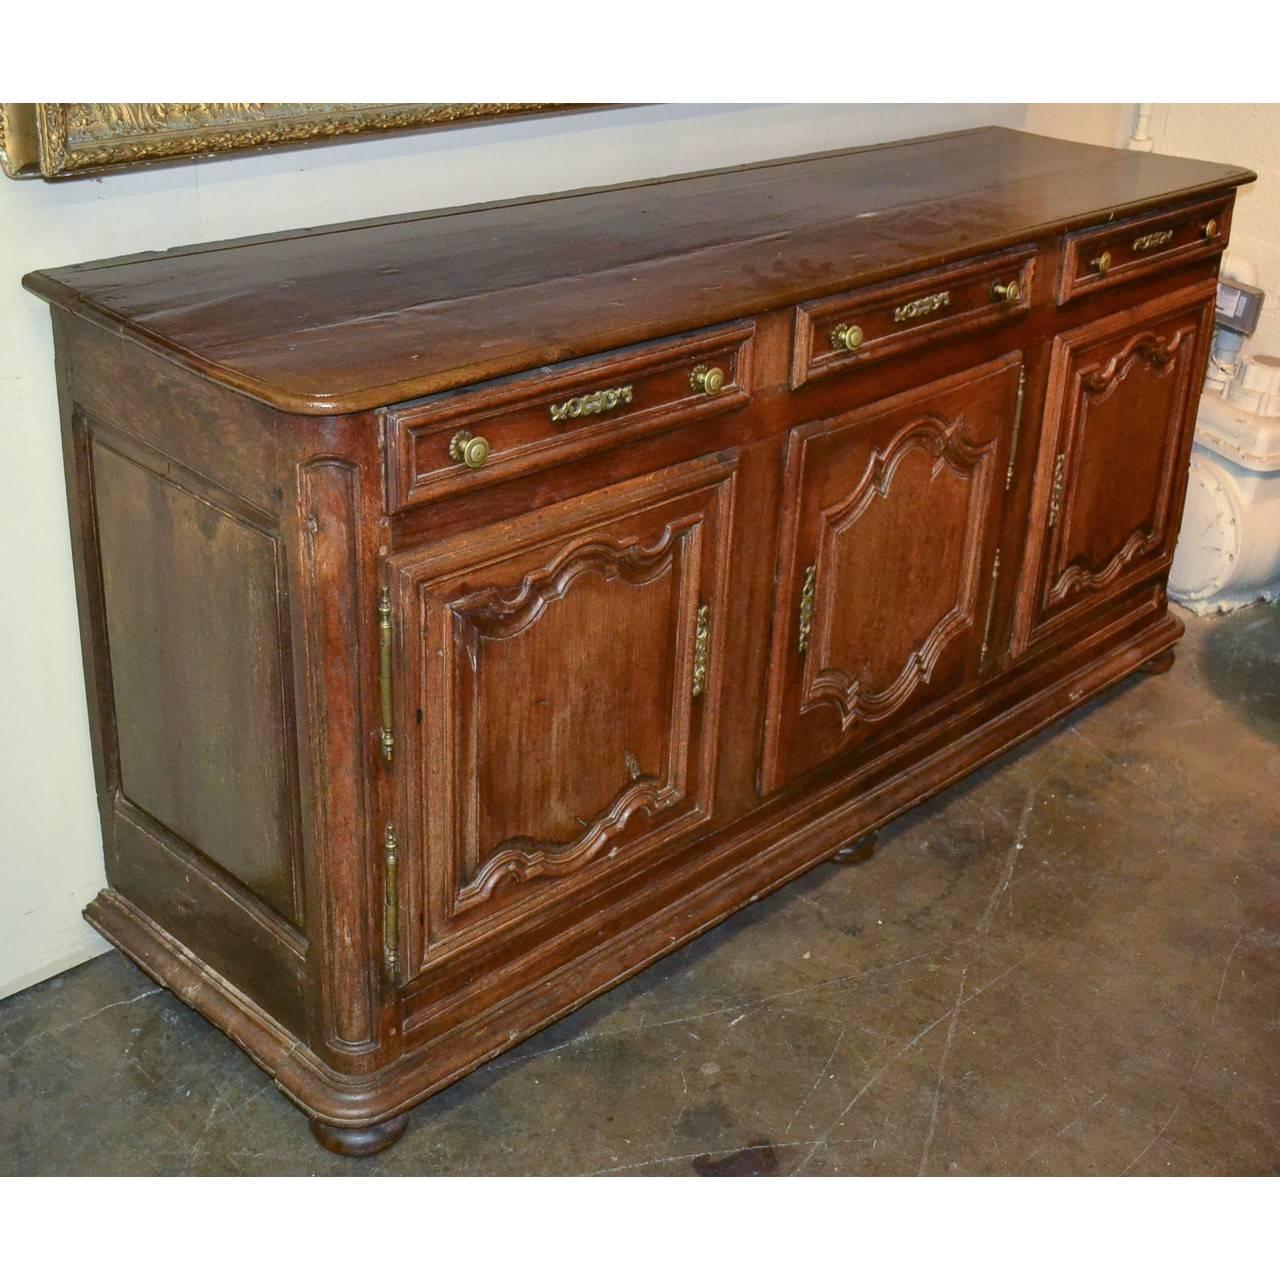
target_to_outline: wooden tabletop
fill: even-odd
[[[557,361],[743,316],[1246,183],[1256,176],[1243,168],[1064,142],[996,127],[607,188],[308,229],[35,272],[24,278],[24,286],[52,303],[152,347],[208,377],[286,411],[315,415],[358,411]]]

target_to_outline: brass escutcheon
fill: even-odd
[[[630,405],[634,397],[632,384],[601,390],[575,397],[550,406],[550,417],[554,423],[609,412],[622,406]]]

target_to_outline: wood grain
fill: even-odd
[[[290,412],[326,414],[366,409],[698,326],[726,321],[1098,222],[1250,181],[1250,171],[1151,154],[1124,153],[989,127],[962,133],[578,193],[309,230],[31,274],[26,286],[52,302],[133,337],[221,382]]]
[[[86,912],[95,926],[245,1047],[314,1122],[321,1142],[352,1155],[381,1149],[417,1101],[1169,651],[1181,632],[1165,601],[1221,254],[1240,169],[1108,151],[990,130],[648,184],[205,247],[41,274],[29,282],[52,301],[82,646],[109,888]],[[1082,246],[1108,243],[1127,265],[1102,285],[1079,273]],[[457,431],[489,437],[490,456],[475,470],[448,457]],[[866,355],[834,349],[829,329],[841,320],[865,321]],[[576,415],[557,405],[628,386]],[[695,376],[710,363],[726,375],[714,395]],[[811,580],[813,607],[802,651],[799,611]],[[1213,238],[1197,222],[1206,207],[1221,216]],[[383,751],[383,692],[395,741]]]

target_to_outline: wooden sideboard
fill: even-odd
[[[1216,274],[1243,169],[982,130],[639,184],[196,246],[31,274],[25,285],[52,304],[84,662],[109,886],[85,911],[94,927],[238,1043],[306,1114],[326,1147],[360,1155],[394,1142],[415,1103],[980,765],[1133,671],[1166,664],[1181,630],[1165,598],[1212,318]]]

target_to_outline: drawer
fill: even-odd
[[[754,324],[747,322],[685,335],[537,371],[385,410],[391,511],[557,464],[688,422],[740,408],[750,401],[750,363]]]
[[[1065,239],[1057,296],[1058,303],[1221,253],[1227,244],[1233,198],[1220,198],[1073,234]]]
[[[791,384],[794,390],[811,380],[908,351],[927,343],[1005,322],[1028,312],[1035,258],[1034,247],[982,258],[944,271],[919,274],[909,278],[800,305],[796,311]]]

